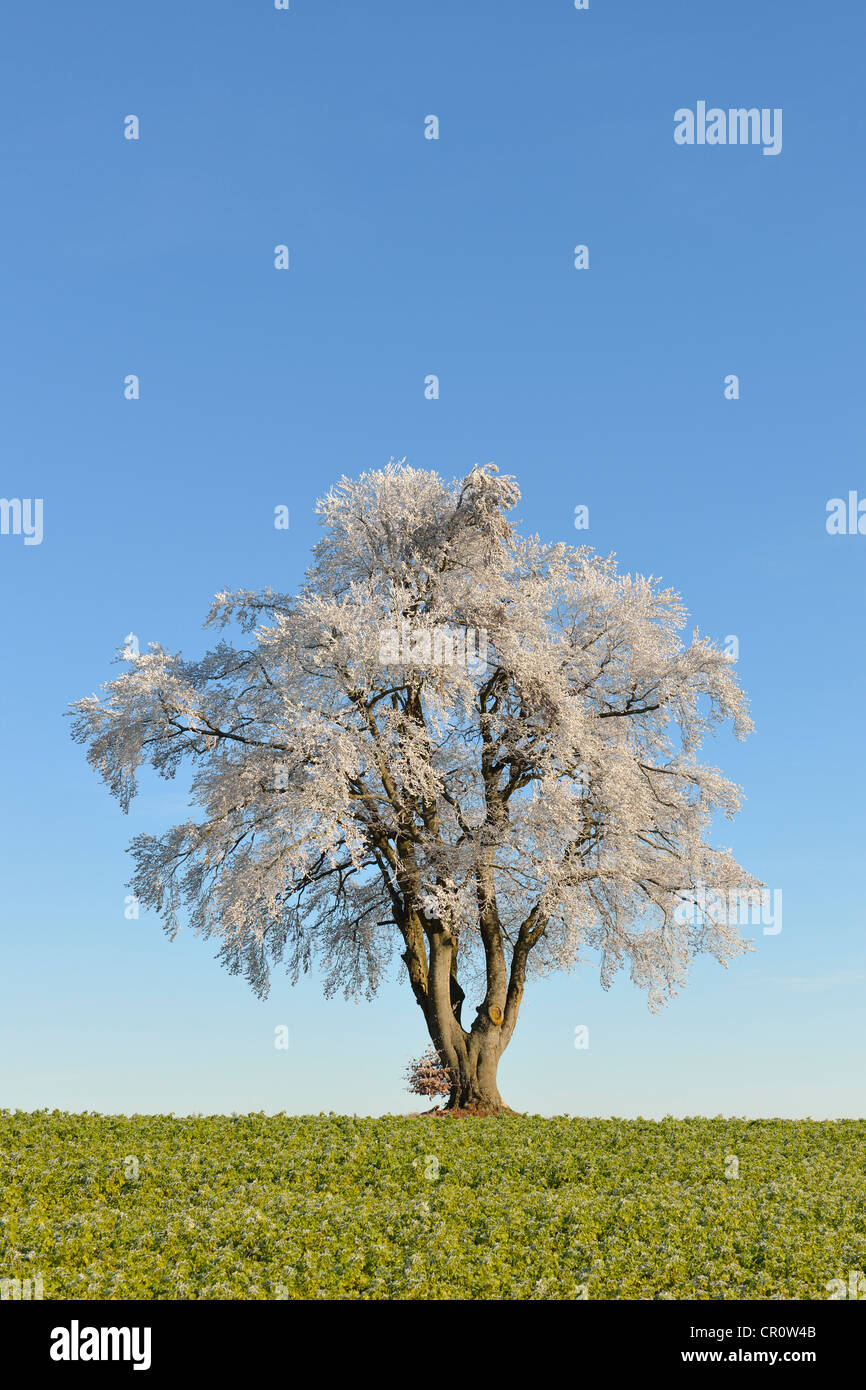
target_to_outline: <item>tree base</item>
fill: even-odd
[[[435,1107],[427,1112],[418,1112],[415,1117],[464,1118],[487,1118],[502,1115],[509,1115],[516,1116],[520,1114],[504,1104],[496,1106],[481,1103],[476,1105]]]

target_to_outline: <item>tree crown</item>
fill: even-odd
[[[704,950],[723,962],[746,948],[734,926],[698,911],[691,922],[675,910],[703,887],[739,893],[757,885],[726,850],[707,843],[712,816],[736,812],[740,791],[696,756],[708,732],[728,720],[740,738],[752,727],[730,659],[705,638],[680,639],[686,616],[678,595],[651,577],[620,575],[612,556],[519,535],[506,516],[521,496],[517,484],[488,465],[452,482],[394,461],[383,470],[340,481],[317,505],[324,529],[300,594],[240,591],[217,594],[205,625],[221,629],[233,623],[250,639],[241,647],[223,638],[198,662],[153,645],[140,655],[124,653],[124,673],[73,706],[73,734],[125,810],[136,791],[136,773],[146,762],[168,779],[189,762],[192,804],[203,814],[158,836],[134,837],[134,893],[175,932],[186,914],[195,931],[220,938],[220,959],[264,994],[272,964],[283,962],[295,979],[319,955],[328,991],[374,993],[400,940],[419,1003],[428,987],[425,942],[448,940],[469,970],[490,975],[492,950],[541,972],[574,966],[588,949],[599,952],[604,985],[625,964],[655,1008],[685,979],[690,956]]]

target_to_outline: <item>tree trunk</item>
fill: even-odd
[[[451,1065],[452,1088],[445,1108],[449,1110],[467,1110],[483,1115],[502,1113],[508,1110],[499,1093],[497,1082],[497,1068],[502,1049],[497,1031],[485,1031],[480,1034],[470,1034],[467,1039],[465,1051],[458,1052],[456,1066]]]
[[[445,1111],[458,1111],[481,1115],[512,1113],[502,1100],[497,1085],[498,1062],[513,1033],[522,994],[522,957],[508,989],[503,964],[493,951],[488,951],[488,990],[471,1029],[465,1029],[460,1020],[465,995],[456,978],[455,943],[451,935],[431,930],[429,935],[430,953],[426,986],[416,990],[416,996],[424,1014],[433,1044],[449,1071],[452,1084]]]
[[[499,1093],[496,1081],[496,1067],[498,1058],[493,1058],[492,1062],[485,1067],[477,1066],[473,1068],[461,1069],[461,1073],[450,1092],[446,1109],[470,1110],[482,1114],[502,1113],[506,1108]]]

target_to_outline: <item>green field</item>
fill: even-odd
[[[504,1116],[486,1120],[263,1116],[188,1118],[0,1111],[0,1280],[42,1279],[43,1298],[248,1299],[575,1299],[828,1299],[828,1282],[866,1269],[866,1122],[704,1119],[635,1121]]]

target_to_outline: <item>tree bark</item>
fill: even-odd
[[[459,1055],[457,1068],[451,1067],[452,1086],[445,1109],[451,1110],[467,1110],[482,1114],[496,1114],[507,1110],[498,1089],[497,1078],[497,1068],[502,1049],[495,1034],[487,1031],[481,1034],[470,1034],[465,1057]]]

